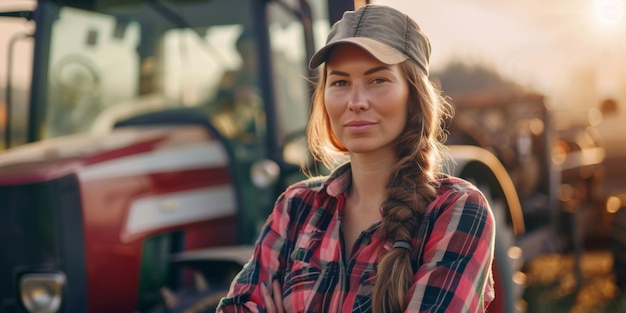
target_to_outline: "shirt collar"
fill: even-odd
[[[324,184],[326,191],[328,195],[333,197],[337,197],[343,193],[348,190],[348,189],[351,184],[351,169],[350,162],[345,162],[332,171]]]

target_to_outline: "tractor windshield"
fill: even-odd
[[[43,54],[48,61],[40,63],[42,70],[41,90],[45,96],[35,98],[34,107],[40,107],[33,120],[39,122],[36,132],[41,139],[86,132],[109,132],[116,122],[147,112],[180,107],[199,107],[225,137],[238,140],[258,140],[264,136],[268,122],[266,109],[271,105],[277,116],[279,135],[286,138],[293,132],[303,130],[308,112],[309,89],[305,64],[306,54],[303,26],[288,4],[251,0],[245,1],[215,0],[211,1],[114,1],[76,2],[77,6],[60,6],[44,1],[39,5],[51,6],[39,14],[49,14],[49,35],[48,52]],[[270,76],[263,73],[261,64],[271,64]],[[261,21],[257,10],[268,10]],[[272,84],[262,84],[266,77],[271,77]]]
[[[29,96],[29,90],[31,82],[31,71],[33,44],[32,35],[34,26],[30,18],[35,3],[25,1],[17,3],[0,3],[0,125],[0,151],[4,150],[11,144],[15,145],[25,143],[26,139],[27,111]],[[8,128],[12,128],[13,132],[6,132]],[[8,103],[13,103],[13,107],[9,107]]]

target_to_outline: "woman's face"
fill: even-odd
[[[359,153],[392,152],[392,143],[401,133],[405,127],[407,116],[407,105],[409,94],[408,84],[402,73],[399,65],[388,65],[379,61],[363,49],[353,44],[340,44],[334,48],[326,61],[327,72],[324,96],[326,111],[335,135],[351,154]]]

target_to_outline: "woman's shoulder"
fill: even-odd
[[[319,201],[325,201],[320,197],[324,197],[324,187],[327,177],[314,177],[291,184],[285,190],[278,198],[272,214],[278,226],[275,227],[282,233],[291,233],[295,230],[300,229],[311,220],[314,214],[323,214],[314,208]]]
[[[302,214],[303,211],[309,211],[309,209],[314,203],[319,195],[324,189],[324,185],[328,177],[319,177],[314,177],[299,181],[288,186],[277,199],[275,209],[282,211],[282,214],[288,215],[292,215],[295,211],[300,213],[297,214]]]
[[[330,196],[336,196],[345,190],[349,184],[350,178],[350,168],[349,163],[346,163],[333,170],[330,174],[323,176],[313,176],[295,183],[287,187],[283,195],[289,197],[299,197],[316,195],[318,194]]]
[[[466,180],[462,178],[445,174],[441,174],[436,181],[436,185],[438,190],[438,194],[446,193],[471,192],[479,191],[475,184]]]
[[[442,209],[451,206],[455,203],[464,203],[464,206],[476,207],[475,206],[487,208],[488,204],[486,199],[480,189],[473,183],[462,178],[448,175],[442,175],[436,180],[437,195],[435,201],[435,205],[433,209],[437,208]]]
[[[321,190],[328,177],[326,176],[318,176],[316,177],[312,177],[297,182],[290,185],[285,189],[284,194],[291,197],[300,195],[309,194],[315,194]]]

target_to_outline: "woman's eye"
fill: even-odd
[[[387,79],[383,78],[376,78],[375,80],[374,78],[372,82],[375,84],[379,84],[383,83],[387,81]]]
[[[347,84],[347,82],[343,80],[336,80],[338,81],[334,81],[329,85],[333,86],[337,86],[339,87],[348,85]]]

